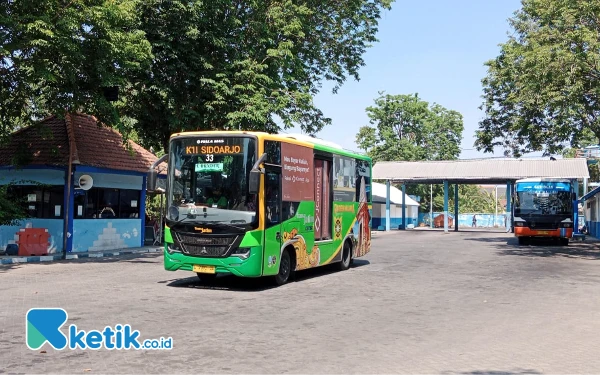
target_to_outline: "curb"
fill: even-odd
[[[66,260],[90,258],[94,258],[111,257],[115,256],[145,253],[153,253],[162,251],[162,248],[158,247],[156,248],[128,250],[117,250],[102,252],[94,252],[70,253],[66,255]],[[17,256],[10,258],[4,258],[0,259],[0,265],[12,264],[27,263],[48,262],[60,260],[64,260],[61,255],[33,256],[21,257]]]

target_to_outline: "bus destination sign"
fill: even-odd
[[[196,141],[197,145],[189,145],[185,146],[185,154],[190,155],[227,155],[240,154],[244,152],[242,145],[236,144],[226,144],[230,142],[223,139],[200,139]]]

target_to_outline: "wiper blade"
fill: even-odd
[[[206,222],[204,221],[197,220],[199,216],[202,217],[210,216],[214,216],[214,214],[211,214],[203,213],[201,214],[188,214],[184,217],[183,218],[176,221],[175,223],[171,224],[171,226],[175,226],[187,220],[189,220],[193,222]]]
[[[245,228],[228,223],[224,221],[209,221],[203,223],[207,223],[220,225],[223,225],[228,227],[233,228],[240,230],[245,230]]]

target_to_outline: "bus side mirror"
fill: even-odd
[[[260,181],[261,171],[259,170],[251,170],[249,175],[249,179],[248,188],[249,189],[248,193],[252,195],[253,194],[257,194],[259,190],[260,186]]]
[[[155,170],[150,170],[147,175],[147,185],[146,190],[149,191],[154,191],[156,190],[157,180],[157,171]]]

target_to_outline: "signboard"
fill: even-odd
[[[310,201],[314,201],[314,189],[313,178],[314,174],[313,167],[313,150],[310,148],[286,143],[282,143],[281,148],[282,170],[282,196],[284,201],[292,201],[297,202],[306,200]]]
[[[241,154],[243,150],[242,145],[224,145],[218,146],[185,146],[185,154],[192,155],[202,154],[203,155],[209,154],[220,155],[224,155]]]
[[[184,149],[184,154],[189,155],[232,155],[244,153],[244,149],[243,140],[238,138],[202,138],[196,140],[194,145],[186,145]]]
[[[224,164],[222,163],[198,163],[196,164],[195,165],[195,172],[222,172],[224,169]]]
[[[530,192],[534,193],[539,192],[554,194],[561,191],[566,192],[571,191],[571,185],[567,183],[558,182],[554,183],[550,182],[529,182],[525,183],[520,183],[516,184],[516,192]]]

